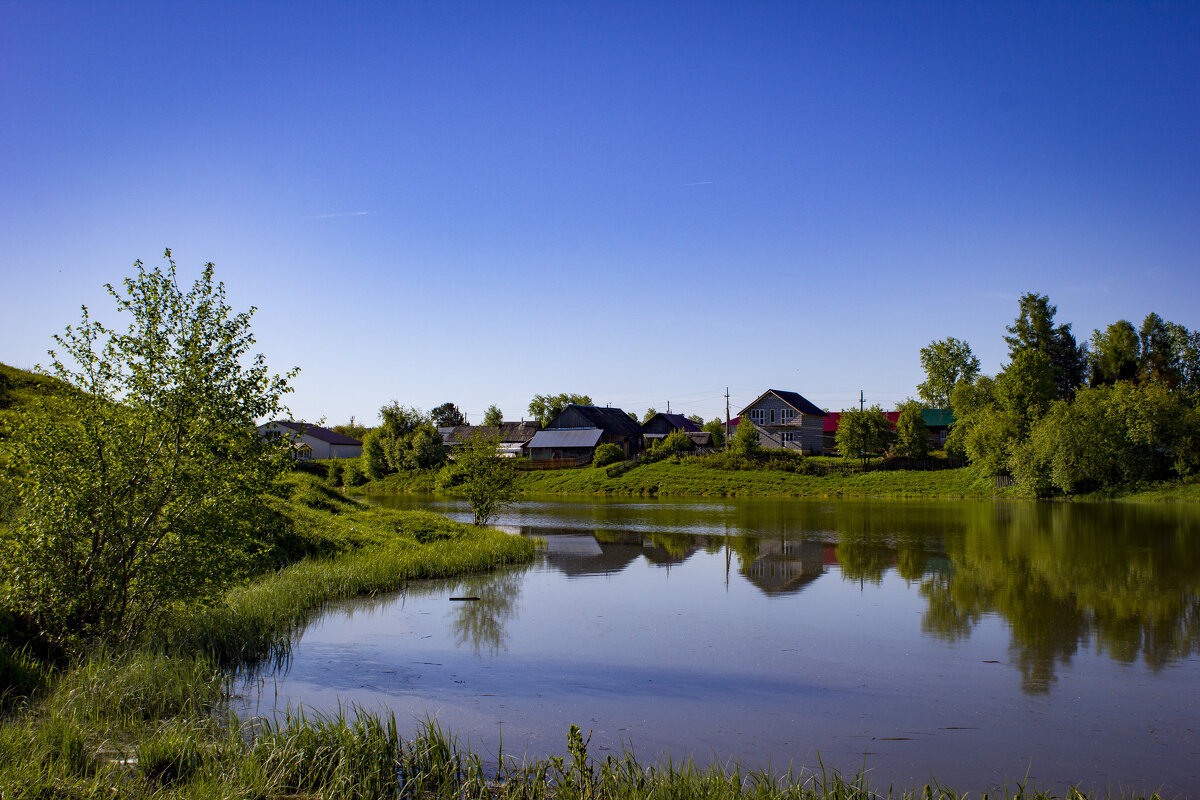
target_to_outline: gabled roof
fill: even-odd
[[[604,432],[598,428],[565,428],[538,431],[529,442],[529,449],[550,448],[566,448],[595,447]]]
[[[800,413],[805,415],[820,416],[826,416],[827,412],[823,411],[798,393],[789,391],[769,389],[740,411],[739,416],[743,414],[768,395],[773,394]]]
[[[276,420],[259,427],[265,427],[273,424],[330,444],[337,445],[361,445],[362,442],[354,438],[323,427],[308,423],[286,420]]]
[[[460,444],[464,443],[476,435],[481,435],[486,438],[493,438],[498,437],[500,442],[509,443],[521,443],[529,441],[540,428],[540,423],[536,421],[529,422],[505,422],[498,426],[483,426],[463,425],[438,428],[443,438],[443,442],[448,445]]]
[[[681,430],[685,432],[698,432],[702,430],[701,426],[694,421],[681,414],[663,413],[657,413],[643,424],[647,425],[656,418],[661,417],[665,419],[677,430]]]
[[[628,435],[641,435],[641,425],[622,410],[618,408],[590,406],[571,404],[563,409],[558,416],[573,409],[594,426],[609,434]],[[553,421],[546,427],[552,427]]]

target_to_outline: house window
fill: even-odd
[[[749,415],[751,422],[760,425],[764,423],[765,417],[765,410],[760,408],[750,410]]]
[[[776,413],[774,409],[771,409],[769,413],[770,417],[770,421],[772,424],[776,421],[775,420]]]
[[[788,423],[793,419],[795,415],[795,411],[792,409],[784,409],[780,411],[780,421],[783,423]]]

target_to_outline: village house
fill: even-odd
[[[771,389],[765,392],[739,412],[739,418],[748,418],[759,432],[761,446],[765,448],[797,450],[808,454],[821,452],[823,448],[823,422],[827,413],[796,392]]]
[[[589,459],[599,444],[614,443],[621,447],[626,457],[634,455],[642,450],[642,429],[640,424],[619,408],[588,406],[572,404],[567,406],[531,439],[527,449],[532,460],[539,460],[573,458],[578,460]]]
[[[528,444],[541,428],[540,422],[539,421],[503,422],[498,426],[486,426],[464,425],[437,428],[442,437],[443,444],[451,453],[476,436],[481,436],[487,439],[498,438],[500,455],[504,457],[519,457],[525,455]]]
[[[644,444],[648,446],[674,432],[678,431],[687,434],[698,447],[712,447],[712,436],[693,420],[683,415],[659,412],[642,424]]]
[[[362,442],[354,438],[314,424],[287,420],[276,420],[257,426],[258,433],[265,438],[285,438],[291,440],[296,460],[357,458],[362,455]]]
[[[929,445],[932,450],[944,449],[950,426],[956,421],[951,409],[923,409],[921,417],[929,431]],[[834,455],[838,454],[836,435],[840,422],[841,412],[829,412],[824,421],[823,429],[824,453]],[[883,412],[894,431],[899,416],[899,411]]]

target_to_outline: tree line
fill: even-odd
[[[1078,343],[1069,325],[1056,322],[1057,309],[1046,295],[1023,294],[1015,322],[1006,328],[1009,362],[995,375],[982,375],[968,345],[952,338],[932,343],[920,352],[927,379],[919,388],[923,401],[949,404],[956,419],[947,442],[947,451],[966,458],[980,477],[1011,476],[1030,493],[1043,496],[1057,492],[1070,493],[1193,474],[1200,465],[1200,334],[1150,312],[1139,327],[1123,319],[1094,332],[1088,342]]]

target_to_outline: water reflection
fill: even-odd
[[[881,586],[890,573],[910,584],[924,602],[919,633],[953,645],[967,641],[985,618],[1003,619],[1009,636],[1008,662],[1019,671],[1025,694],[1049,694],[1063,669],[1071,666],[1081,651],[1092,650],[1119,664],[1142,663],[1153,672],[1200,653],[1200,510],[1190,506],[1142,506],[1122,504],[1041,504],[748,501],[562,502],[529,503],[504,521],[548,541],[544,563],[572,578],[621,574],[637,562],[670,570],[701,553],[726,556],[725,585],[734,573],[768,597],[795,594],[832,570],[852,584]],[[500,605],[460,624],[480,651],[503,647],[503,624],[513,607]],[[464,512],[453,502],[433,501],[436,510],[453,515]],[[519,580],[512,586],[494,597],[516,596]],[[429,500],[406,498],[399,503],[429,504]]]
[[[922,629],[952,642],[964,638],[984,614],[999,613],[1011,629],[1011,656],[1022,673],[1023,687],[1030,693],[1046,693],[1055,682],[1057,669],[1070,664],[1079,649],[1095,641],[1097,651],[1125,664],[1141,660],[1153,671],[1200,651],[1200,541],[1196,514],[1190,509],[1112,505],[1046,505],[1022,504],[973,509],[961,531],[947,533],[944,546],[955,567],[952,578],[926,579],[919,589],[930,605]]]

